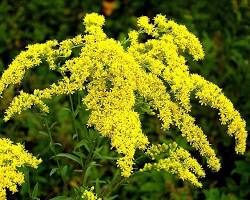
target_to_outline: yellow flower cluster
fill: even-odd
[[[102,200],[102,199],[97,197],[97,195],[93,192],[94,188],[95,187],[91,187],[90,190],[84,190],[82,195],[82,199],[87,200]]]
[[[8,68],[3,74],[1,78],[0,85],[0,96],[4,90],[11,84],[17,84],[21,83],[23,77],[26,71],[42,63],[43,60],[46,60],[52,70],[56,68],[55,60],[59,57],[70,57],[72,50],[72,48],[83,43],[83,39],[81,35],[79,35],[74,38],[63,41],[58,44],[58,42],[54,40],[52,41],[48,41],[43,44],[34,44],[28,46],[26,51],[21,52],[13,61]],[[54,49],[58,46],[58,49]]]
[[[246,144],[247,134],[245,127],[246,127],[246,123],[241,117],[238,111],[235,110],[233,105],[231,101],[226,98],[219,87],[212,83],[208,81],[207,81],[202,77],[196,74],[192,75],[191,74],[191,79],[196,83],[195,88],[195,94],[201,104],[209,105],[213,108],[215,108],[219,110],[220,120],[222,125],[228,125],[228,134],[235,137],[236,141],[235,151],[238,153],[244,153],[246,148]]]
[[[111,144],[122,156],[117,162],[123,176],[128,177],[133,172],[134,156],[137,149],[145,151],[149,148],[151,153],[155,147],[150,145],[148,138],[142,131],[139,115],[134,109],[136,97],[143,97],[150,106],[158,113],[157,117],[161,120],[163,129],[168,129],[172,126],[178,127],[182,135],[200,154],[206,158],[208,166],[215,171],[220,170],[220,162],[201,128],[195,124],[195,120],[190,114],[191,108],[190,95],[194,94],[201,104],[208,105],[219,110],[221,124],[228,124],[228,134],[236,138],[236,152],[241,154],[245,152],[247,134],[245,122],[234,108],[232,104],[222,93],[218,87],[196,74],[190,73],[183,54],[187,51],[195,60],[201,59],[205,56],[202,47],[198,39],[183,26],[178,24],[171,20],[167,20],[164,15],[157,15],[152,22],[145,16],[138,19],[139,31],[133,29],[129,34],[130,45],[125,49],[120,42],[106,36],[102,29],[105,20],[103,16],[93,13],[84,17],[85,34],[62,42],[50,41],[44,44],[37,44],[29,46],[28,50],[22,53],[11,63],[9,68],[4,72],[0,81],[0,94],[10,84],[20,83],[26,70],[46,60],[52,70],[58,70],[63,76],[61,80],[42,90],[35,90],[33,94],[22,92],[15,97],[5,114],[6,122],[13,116],[34,105],[38,106],[43,111],[48,112],[48,108],[43,101],[56,95],[71,94],[84,89],[88,94],[82,99],[90,113],[88,125],[93,126],[104,136],[111,140]],[[170,146],[166,154],[165,158],[158,160],[155,164],[149,163],[145,165],[145,169],[154,168],[166,170],[177,175],[184,180],[188,180],[197,186],[201,186],[197,178],[204,176],[204,172],[197,162],[184,149]],[[77,47],[81,49],[78,56],[72,56],[61,66],[56,66],[60,57],[70,57],[72,50]],[[140,42],[140,34],[147,34],[151,36],[144,42]],[[160,153],[166,146],[157,146]],[[150,153],[145,153],[153,157]]]
[[[34,157],[24,149],[24,147],[20,144],[13,144],[9,139],[1,138],[0,139],[0,198],[1,200],[5,200],[6,198],[6,189],[7,189],[12,192],[17,192],[17,185],[21,185],[24,181],[24,175],[22,172],[18,171],[19,168],[25,166],[29,166],[35,168],[41,163],[41,159],[38,159]]]
[[[140,171],[145,171],[154,169],[159,170],[164,170],[173,174],[175,174],[179,177],[184,180],[190,181],[193,184],[198,187],[200,187],[203,185],[198,181],[197,177],[204,177],[205,173],[200,165],[197,161],[196,159],[192,158],[190,154],[184,149],[180,147],[175,143],[165,144],[166,143],[162,144],[152,145],[148,149],[146,153],[148,155],[154,160],[158,161],[152,164],[150,163],[145,164],[144,168]]]

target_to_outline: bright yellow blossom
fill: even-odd
[[[139,17],[137,21],[137,23],[138,27],[142,29],[146,33],[153,36],[158,36],[158,31],[157,33],[153,24],[149,23],[149,18],[145,16],[141,16],[143,17]]]
[[[190,113],[192,106],[190,102],[190,97],[193,93],[200,103],[218,109],[221,123],[228,126],[228,134],[236,138],[236,153],[244,153],[247,139],[246,124],[238,112],[217,86],[198,75],[190,72],[184,56],[186,51],[196,60],[202,59],[205,55],[201,44],[196,36],[189,32],[185,26],[178,24],[171,20],[167,20],[165,16],[157,15],[151,24],[148,17],[140,17],[137,24],[140,31],[134,30],[128,33],[130,45],[124,49],[121,42],[107,37],[102,28],[105,21],[104,17],[95,13],[86,15],[84,19],[85,35],[79,35],[72,39],[68,39],[59,43],[55,41],[49,41],[43,44],[30,45],[27,50],[19,54],[2,76],[0,80],[0,94],[11,84],[19,84],[27,70],[46,61],[51,70],[57,70],[62,74],[62,78],[49,87],[42,90],[35,90],[32,95],[22,91],[13,100],[5,114],[6,121],[15,115],[32,106],[36,106],[46,112],[50,111],[43,101],[52,98],[57,95],[67,95],[83,90],[87,92],[82,101],[90,112],[88,125],[92,126],[111,141],[111,145],[122,156],[116,161],[123,176],[128,177],[133,173],[134,157],[137,150],[145,151],[148,156],[152,157],[152,162],[146,163],[142,170],[161,169],[177,175],[181,179],[186,180],[199,187],[202,185],[197,178],[203,177],[205,174],[202,168],[194,158],[185,150],[175,144],[169,145],[150,145],[149,139],[143,132],[139,115],[134,109],[137,96],[144,98],[147,104],[154,110],[156,115],[161,121],[162,128],[166,130],[174,126],[180,130],[181,134],[200,155],[206,158],[207,164],[213,171],[218,171],[221,167],[220,162],[202,129],[195,123],[195,119]],[[140,34],[146,34],[150,36],[145,42],[140,41]],[[62,56],[67,59],[62,66],[56,65]],[[73,57],[72,48],[79,48],[79,55]],[[93,199],[97,198],[90,193],[87,193]],[[165,154],[159,158],[158,154]]]
[[[192,158],[190,154],[184,149],[180,147],[175,143],[170,143],[172,144],[160,144],[154,145],[154,144],[149,147],[146,153],[148,155],[154,160],[158,161],[152,164],[148,162],[141,171],[145,171],[154,169],[159,170],[164,170],[171,173],[175,174],[184,180],[190,181],[190,182],[198,187],[200,187],[203,185],[198,181],[197,177],[203,177],[205,176],[205,172],[197,161],[196,159]]]
[[[95,187],[91,187],[90,190],[84,190],[82,195],[82,199],[85,200],[102,200],[102,199],[97,197],[97,195],[93,192],[94,188]]]
[[[38,159],[34,157],[24,149],[24,148],[20,143],[14,144],[8,139],[2,138],[0,138],[0,198],[1,200],[5,200],[6,198],[6,189],[14,193],[17,192],[17,185],[20,185],[24,183],[24,174],[18,170],[20,167],[29,166],[35,168],[41,163],[41,159]]]

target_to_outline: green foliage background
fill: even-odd
[[[117,185],[120,181],[119,172],[116,168],[115,163],[116,153],[110,150],[109,141],[101,137],[93,130],[85,126],[88,114],[78,102],[82,94],[77,94],[70,97],[58,97],[48,103],[52,109],[50,115],[44,116],[35,110],[25,112],[7,123],[0,121],[1,131],[1,136],[10,138],[16,142],[22,142],[29,151],[41,157],[43,161],[38,170],[24,169],[27,179],[20,192],[14,195],[9,194],[8,199],[79,199],[79,187],[83,181],[86,186],[94,185],[98,194],[108,194],[119,199],[141,199],[145,200],[164,199],[198,199],[219,200],[250,199],[250,158],[249,141],[246,154],[238,157],[234,152],[234,141],[225,134],[226,128],[219,125],[217,111],[193,103],[193,114],[215,148],[222,161],[222,169],[217,173],[207,171],[207,176],[203,180],[204,185],[203,189],[197,189],[185,183],[166,173],[156,172],[141,174],[136,174],[129,180]],[[249,131],[250,107],[250,4],[249,0],[150,0],[146,1],[136,0],[115,0],[115,8],[111,15],[106,17],[105,31],[111,36],[123,40],[129,30],[135,27],[136,17],[143,15],[154,17],[157,13],[161,13],[176,21],[185,25],[200,38],[205,49],[206,57],[202,62],[196,63],[189,59],[191,71],[196,72],[220,86],[246,120]],[[86,13],[93,12],[103,13],[102,0],[41,0],[0,0],[0,72],[4,70],[15,56],[28,44],[54,39],[62,40],[83,32],[82,18]],[[56,80],[58,76],[49,71],[46,65],[27,73],[23,84],[8,89],[4,94],[0,104],[1,116],[11,100],[18,90],[31,91],[36,88],[44,88]],[[142,114],[144,132],[152,136],[153,140],[163,141],[167,138],[175,138],[181,145],[186,146],[182,138],[175,136],[176,131],[163,132],[159,127],[159,121],[145,113],[143,102],[138,102],[138,109]],[[85,177],[81,177],[79,172],[82,159],[84,163]],[[80,132],[80,138],[76,138],[74,130]],[[71,99],[73,103],[73,109],[71,109]]]

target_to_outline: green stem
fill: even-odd
[[[28,192],[30,199],[32,197],[31,193],[30,180],[29,174],[29,170],[27,170],[25,176],[28,187]]]
[[[51,151],[52,151],[55,157],[57,154],[53,140],[52,134],[50,128],[48,124],[48,121],[46,117],[45,120],[45,124],[49,135],[50,141],[50,145],[49,143]],[[56,161],[58,169],[60,169],[60,165],[59,161],[56,159]],[[66,186],[65,183],[63,176],[61,172],[61,170],[60,170],[60,174],[63,181],[64,182],[64,186]]]
[[[107,198],[108,197],[116,190],[120,187],[120,185],[126,181],[127,181],[127,178],[122,177],[120,174],[116,176],[109,185],[109,187],[105,190],[103,191],[101,195],[103,198]]]
[[[79,135],[78,131],[76,127],[75,119],[76,115],[75,117],[75,112],[73,104],[73,102],[71,94],[69,95],[71,110],[73,122],[73,126],[75,134],[77,138],[77,141],[79,141]],[[74,136],[73,137],[74,139]]]
[[[50,143],[51,144],[49,144],[51,149],[54,154],[55,156],[56,154],[55,145],[54,144],[52,134],[50,128],[48,124],[48,121],[45,117],[45,124],[49,135]],[[59,162],[60,161],[56,160],[58,168],[60,166],[59,163]]]
[[[75,110],[73,104],[72,96],[70,93],[69,97],[70,101],[71,113],[72,113],[73,125],[74,131],[77,138],[78,143],[80,138],[80,137],[79,133],[77,129],[75,120],[76,120]],[[80,160],[82,169],[84,169],[84,166],[82,157],[80,155]],[[81,154],[83,154],[82,149],[81,151],[81,147],[78,148],[78,149]],[[84,175],[83,176],[83,171],[82,174],[82,179]]]
[[[89,153],[87,158],[84,164],[82,175],[83,175],[82,179],[83,181],[83,185],[87,184],[86,183],[86,175],[87,169],[89,165],[89,162],[93,159],[94,153],[94,151],[96,147],[96,141],[94,141],[94,143],[92,147],[90,152]]]

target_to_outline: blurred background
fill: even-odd
[[[221,87],[226,95],[233,103],[247,122],[247,127],[249,131],[250,119],[250,6],[249,0],[150,0],[144,1],[136,0],[33,0],[0,0],[0,72],[6,69],[15,56],[29,44],[44,42],[49,39],[63,40],[84,32],[82,20],[86,13],[93,12],[101,13],[106,16],[105,32],[111,37],[121,40],[127,37],[127,32],[135,27],[137,17],[144,15],[152,18],[159,13],[163,14],[179,23],[183,24],[200,39],[204,47],[206,58],[200,62],[189,61],[191,71],[199,74]],[[88,164],[88,173],[85,181],[86,185],[95,185],[97,194],[109,189],[104,187],[120,172],[116,169],[115,158],[117,154],[110,150],[109,141],[101,137],[92,130],[87,130],[85,125],[88,115],[83,106],[78,109],[77,120],[72,119],[72,114],[70,110],[70,99],[66,97],[57,97],[48,103],[51,108],[50,115],[44,116],[34,109],[27,111],[6,123],[0,120],[0,135],[25,144],[26,149],[42,158],[43,162],[37,170],[24,170],[27,176],[26,183],[20,188],[21,192],[15,195],[9,194],[9,199],[50,199],[56,196],[71,196],[76,193],[82,180],[77,171],[78,165],[71,158],[67,159],[60,154],[60,159],[53,156],[59,153],[74,153],[76,144],[72,138],[74,127],[82,134],[82,140],[87,135],[89,140],[83,146],[83,151],[89,158],[88,149],[93,147],[92,140],[97,141],[97,148],[91,157],[94,161]],[[141,199],[145,200],[164,199],[200,199],[217,200],[250,199],[250,158],[249,141],[245,156],[236,155],[234,151],[234,140],[226,134],[226,128],[220,125],[216,111],[206,107],[202,107],[194,102],[192,113],[196,118],[198,123],[204,130],[222,162],[222,168],[217,174],[207,170],[207,175],[202,181],[205,186],[201,189],[196,189],[192,185],[185,183],[166,173],[158,172],[147,173],[134,175],[129,181],[119,187],[111,194],[118,199]],[[36,88],[45,88],[58,79],[58,74],[50,72],[46,64],[44,66],[26,73],[23,84],[11,87],[4,93],[0,103],[1,117],[13,97],[21,90],[31,92]],[[175,138],[180,144],[189,148],[182,138],[174,136],[177,129],[166,132],[162,131],[158,120],[147,114],[142,114],[143,127],[144,131],[158,141],[163,141],[169,137]],[[80,94],[72,95],[72,101],[76,103]],[[50,131],[53,141],[47,136]]]

